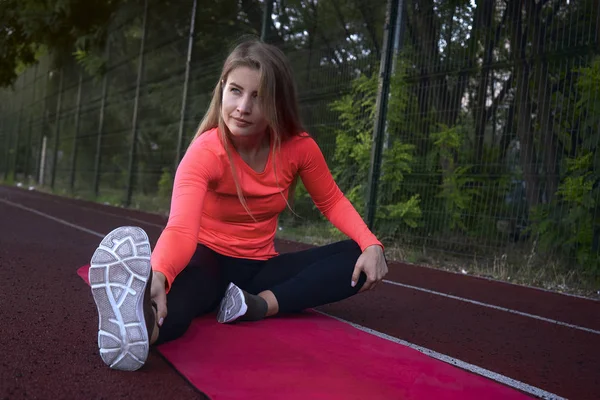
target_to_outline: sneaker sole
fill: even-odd
[[[98,332],[98,345],[101,358],[110,368],[126,371],[135,371],[144,365],[149,353],[149,339],[144,316],[143,305],[144,295],[151,271],[151,249],[147,234],[139,227],[120,227],[107,234],[92,256],[89,272],[89,279],[94,300],[97,307],[99,321]]]
[[[227,323],[235,320],[246,313],[247,309],[248,309],[241,289],[232,283],[230,283],[220,304],[217,320],[220,323]]]

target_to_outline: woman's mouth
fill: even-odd
[[[241,119],[233,117],[232,118],[239,127],[245,127],[250,125],[252,124],[248,121]]]

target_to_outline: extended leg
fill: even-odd
[[[213,311],[218,305],[224,294],[227,282],[223,279],[222,270],[217,255],[205,246],[199,245],[188,266],[175,279],[167,296],[167,315],[159,332],[156,344],[159,344],[176,339],[185,333],[194,318]]]

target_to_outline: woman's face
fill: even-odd
[[[234,137],[247,137],[264,134],[268,125],[259,103],[258,96],[260,77],[259,71],[246,67],[238,67],[230,72],[224,85],[221,111],[223,120],[231,133]]]

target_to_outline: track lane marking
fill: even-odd
[[[83,227],[69,222],[65,220],[58,218],[52,216],[34,209],[0,198],[0,202],[9,205],[38,215],[54,221],[62,224],[79,230],[101,238],[106,236],[100,233]]]
[[[538,320],[550,323],[595,334],[600,336],[600,331],[593,329],[556,320],[540,316],[495,305],[448,294],[410,285],[405,284],[394,281],[384,279],[383,282],[389,284],[406,288],[440,296],[455,300],[473,304],[479,306],[493,309]]]
[[[73,204],[66,201],[61,201],[54,199],[47,198],[43,198],[40,196],[36,196],[36,194],[47,194],[47,193],[32,191],[22,191],[18,193],[24,195],[34,201],[36,200],[44,202],[51,202],[59,205],[78,208],[87,212],[92,212],[104,215],[126,219],[146,225],[159,228],[164,228],[166,224],[159,224],[124,215],[114,214],[116,213],[105,211],[99,210],[92,208],[86,207],[79,204]],[[110,206],[105,204],[99,203],[95,203],[108,207]],[[58,197],[59,199],[63,199],[62,197]]]

